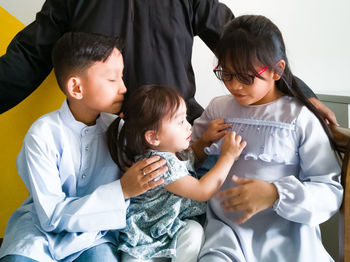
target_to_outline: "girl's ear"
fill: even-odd
[[[71,97],[79,100],[83,98],[83,92],[81,83],[81,79],[77,76],[70,76],[67,81],[66,84],[66,89],[67,95],[71,96]]]
[[[148,144],[149,144],[156,147],[157,146],[159,146],[160,142],[157,137],[157,132],[154,130],[149,130],[145,132],[145,138]]]
[[[274,73],[273,75],[273,79],[276,81],[280,79],[284,71],[286,63],[285,62],[282,58],[276,65],[277,69]]]

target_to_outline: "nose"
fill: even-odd
[[[125,94],[127,91],[127,89],[123,81],[123,84],[119,87],[118,92],[120,94]]]
[[[187,124],[187,130],[191,131],[192,129],[192,128],[191,124],[187,121],[186,120]]]
[[[243,88],[243,84],[238,81],[234,80],[233,80],[229,82],[225,82],[226,87],[230,90],[241,90]]]

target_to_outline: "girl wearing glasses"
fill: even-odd
[[[218,64],[214,72],[231,94],[215,98],[210,103],[200,118],[194,121],[193,140],[200,136],[212,120],[222,118],[231,125],[230,129],[243,137],[247,145],[233,167],[220,190],[209,202],[207,214],[208,223],[205,229],[205,242],[199,257],[199,262],[247,261],[251,262],[270,261],[282,262],[287,261],[333,261],[321,243],[319,224],[329,219],[339,208],[342,198],[342,187],[340,183],[340,168],[334,150],[334,144],[326,124],[318,112],[302,94],[288,64],[282,35],[276,26],[267,17],[247,15],[233,19],[226,27],[216,49]],[[217,142],[205,149],[208,154],[217,154],[221,142]]]
[[[153,156],[159,156],[167,160],[168,169],[163,176],[164,184],[148,191],[141,195],[130,199],[130,205],[127,211],[126,226],[120,233],[119,249],[122,253],[122,262],[140,261],[156,261],[197,262],[198,254],[204,239],[203,228],[192,217],[205,213],[207,203],[199,202],[209,200],[224,181],[232,165],[241,152],[246,143],[232,132],[223,131],[229,126],[221,120],[214,121],[199,139],[191,145],[193,151],[188,149],[191,139],[191,125],[187,122],[186,105],[184,100],[175,89],[163,86],[151,85],[141,87],[131,94],[129,99],[124,102],[124,123],[119,133],[120,118],[112,123],[108,131],[108,143],[112,158],[123,171],[127,168],[136,160]],[[225,135],[221,156],[215,166],[199,180],[189,174],[195,157],[197,161],[206,156],[202,152],[205,145]],[[147,175],[147,170],[142,171]]]

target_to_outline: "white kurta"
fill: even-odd
[[[340,181],[340,166],[327,137],[319,121],[306,107],[302,106],[293,98],[285,96],[265,105],[247,106],[239,105],[231,95],[214,98],[200,118],[195,121],[193,129],[193,139],[198,138],[207,127],[210,121],[219,118],[224,118],[226,122],[232,122],[232,128],[247,141],[247,145],[239,158],[234,164],[222,188],[227,189],[235,186],[231,179],[233,174],[246,178],[259,179],[273,183],[278,188],[279,198],[272,207],[257,214],[251,218],[244,224],[238,225],[234,221],[241,216],[242,212],[225,212],[220,205],[220,199],[213,197],[209,202],[208,215],[208,223],[206,229],[206,241],[200,255],[200,261],[220,262],[221,261],[277,262],[333,261],[322,245],[319,224],[330,218],[337,210],[341,203],[343,190]],[[220,152],[220,141],[205,150],[214,155]]]
[[[58,260],[71,261],[83,251],[93,246],[109,241],[118,244],[113,231],[109,235],[106,230],[125,228],[126,211],[128,203],[124,199],[119,179],[120,172],[117,166],[110,157],[106,142],[105,132],[114,116],[107,114],[101,114],[94,126],[88,126],[75,120],[65,101],[60,109],[43,116],[32,125],[25,137],[21,151],[17,159],[17,170],[29,192],[29,196],[24,202],[13,214],[8,223],[0,253],[0,257],[10,254],[16,254],[26,256],[39,261],[54,261]]]

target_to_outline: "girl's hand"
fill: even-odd
[[[146,158],[139,161],[132,165],[122,176],[120,180],[121,185],[125,199],[137,196],[149,190],[150,189],[162,184],[164,181],[162,178],[156,181],[152,181],[156,178],[166,172],[167,168],[165,159],[160,160],[160,156],[155,156],[151,158]]]
[[[235,161],[239,156],[247,144],[246,141],[242,141],[242,137],[238,135],[236,137],[236,133],[234,132],[227,132],[224,138],[224,140],[221,147],[221,156],[226,156],[233,157]]]
[[[225,130],[233,125],[231,124],[226,124],[223,119],[218,119],[211,121],[207,129],[203,134],[202,137],[201,137],[204,142],[209,143],[210,143],[219,139],[223,137],[227,132],[227,130]]]
[[[279,197],[277,189],[273,184],[262,180],[254,179],[238,178],[237,176],[233,176],[232,179],[239,186],[226,190],[222,191],[217,194],[217,197],[225,199],[221,202],[221,206],[227,211],[244,211],[244,215],[235,222],[240,224],[245,222],[254,215],[261,211],[271,207],[278,198]]]
[[[191,146],[194,152],[196,161],[199,162],[204,160],[208,156],[204,153],[204,149],[206,146],[210,146],[211,143],[221,138],[229,131],[225,130],[233,124],[225,124],[223,119],[217,119],[212,121],[211,121],[207,129],[198,140],[194,141]]]

